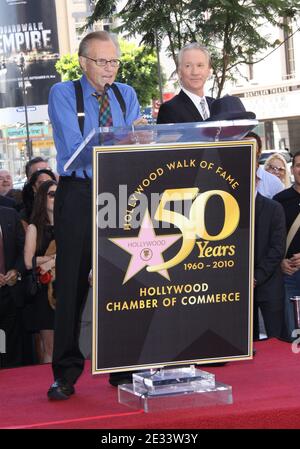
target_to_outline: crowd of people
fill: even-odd
[[[34,270],[39,270],[40,275],[47,273],[55,266],[55,252],[50,256],[45,255],[51,241],[54,242],[53,223],[53,213],[55,192],[57,184],[56,174],[49,168],[46,160],[38,157],[29,161],[26,166],[27,180],[22,190],[14,189],[10,173],[6,170],[0,170],[0,211],[1,229],[3,242],[2,251],[3,266],[1,272],[8,279],[1,284],[0,296],[10,298],[9,314],[5,309],[0,311],[0,328],[6,332],[7,349],[6,353],[1,355],[0,364],[4,367],[18,366],[34,363],[42,363],[51,362],[52,356],[54,320],[54,311],[48,298],[48,284],[41,284],[36,276],[38,289],[34,294],[27,289],[27,283]],[[12,272],[14,276],[9,279],[8,274]],[[1,301],[0,309],[4,306]]]
[[[57,154],[57,173],[53,173],[45,159],[36,158],[28,162],[26,168],[27,180],[21,192],[13,189],[12,177],[7,170],[0,170],[0,223],[1,227],[0,250],[0,328],[5,330],[7,338],[7,353],[1,355],[2,367],[18,366],[28,363],[52,363],[54,382],[47,391],[50,400],[68,400],[75,392],[74,385],[84,369],[84,357],[79,348],[79,322],[88,291],[91,266],[91,193],[92,163],[76,170],[64,170],[64,165],[91,131],[99,126],[136,126],[145,124],[134,88],[115,81],[120,61],[119,45],[114,36],[106,31],[90,33],[84,37],[79,46],[79,60],[83,75],[78,82],[67,81],[55,84],[49,94],[49,112]],[[291,340],[295,324],[289,297],[300,294],[300,235],[298,222],[300,198],[300,153],[294,154],[292,168],[294,183],[291,187],[291,175],[284,159],[278,154],[272,155],[262,168],[258,161],[263,147],[260,137],[252,131],[245,138],[254,139],[257,151],[254,289],[254,340],[259,338],[259,309],[262,313],[267,336]],[[158,114],[157,123],[174,123],[255,118],[254,114],[245,110],[239,98],[229,96],[216,100],[204,94],[205,83],[212,73],[211,57],[206,48],[196,42],[181,48],[178,57],[178,73],[181,89],[171,100],[162,104]],[[109,380],[112,385],[130,381],[132,372],[111,373]],[[29,292],[38,279],[38,290]]]

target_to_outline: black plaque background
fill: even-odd
[[[134,192],[136,188],[150,173],[172,161],[195,159],[199,162],[203,160],[215,163],[214,167],[220,166],[239,182],[239,187],[234,191],[228,183],[213,170],[186,168],[171,171],[165,170],[165,174],[144,189],[144,193],[158,192],[162,193],[165,189],[184,188],[197,186],[201,192],[218,189],[226,191],[235,197],[240,207],[240,221],[237,230],[227,239],[212,243],[216,245],[236,244],[236,253],[234,257],[211,258],[217,260],[234,259],[236,265],[232,268],[183,271],[183,263],[203,261],[197,257],[200,252],[196,247],[184,262],[168,270],[171,281],[156,273],[149,273],[144,269],[122,286],[123,279],[131,256],[107,239],[109,238],[138,236],[139,229],[127,231],[121,228],[98,230],[98,313],[96,317],[96,370],[113,370],[119,367],[150,365],[165,365],[169,363],[197,360],[203,362],[213,359],[222,359],[249,355],[250,322],[249,311],[249,279],[250,261],[249,246],[251,215],[251,145],[241,146],[236,143],[229,146],[216,146],[212,144],[205,147],[119,153],[97,153],[98,173],[98,192],[112,192],[117,198],[120,185],[127,185],[128,195]],[[209,293],[240,291],[240,302],[182,306],[178,299],[176,307],[113,312],[106,312],[105,307],[107,300],[138,299],[140,287],[203,283],[209,283]],[[224,210],[221,199],[210,200],[207,208],[206,221],[208,231],[212,234],[218,233],[223,224]],[[182,243],[181,239],[164,253],[164,260],[168,260],[177,253]],[[160,235],[181,232],[176,228],[167,230],[155,228],[155,233]]]

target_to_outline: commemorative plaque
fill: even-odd
[[[118,386],[119,402],[134,408],[144,407],[146,412],[169,408],[192,407],[232,403],[232,387],[216,381],[214,374],[199,369],[198,365],[248,359],[252,357],[253,247],[255,184],[255,141],[244,139],[245,134],[256,125],[256,121],[244,120],[195,124],[162,125],[133,128],[101,128],[92,131],[66,164],[64,169],[89,166],[93,154],[93,341],[92,374],[125,371],[134,371],[132,383]]]
[[[152,142],[101,146],[94,148],[94,255],[93,259],[94,295],[93,373],[136,370],[240,360],[252,357],[252,293],[254,181],[255,165],[253,150],[254,142],[245,140],[214,142],[186,142],[158,143],[151,133],[148,138]],[[147,141],[147,131],[142,138]]]

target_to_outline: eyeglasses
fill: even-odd
[[[94,61],[96,65],[100,67],[105,67],[109,62],[112,68],[113,67],[115,68],[120,66],[121,62],[119,59],[105,60],[107,59],[95,59],[85,56],[83,56],[87,59]]]
[[[269,170],[275,171],[273,172],[283,173],[287,170],[286,169],[282,167],[277,167],[269,164],[267,167]]]
[[[56,191],[50,191],[46,193],[48,194],[47,195],[51,198],[55,198]]]

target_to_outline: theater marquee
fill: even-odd
[[[94,152],[94,253],[93,257],[94,297],[93,373],[109,372],[172,365],[214,362],[247,359],[252,356],[253,211],[255,162],[252,142],[239,142],[165,144],[104,147],[97,147]]]

